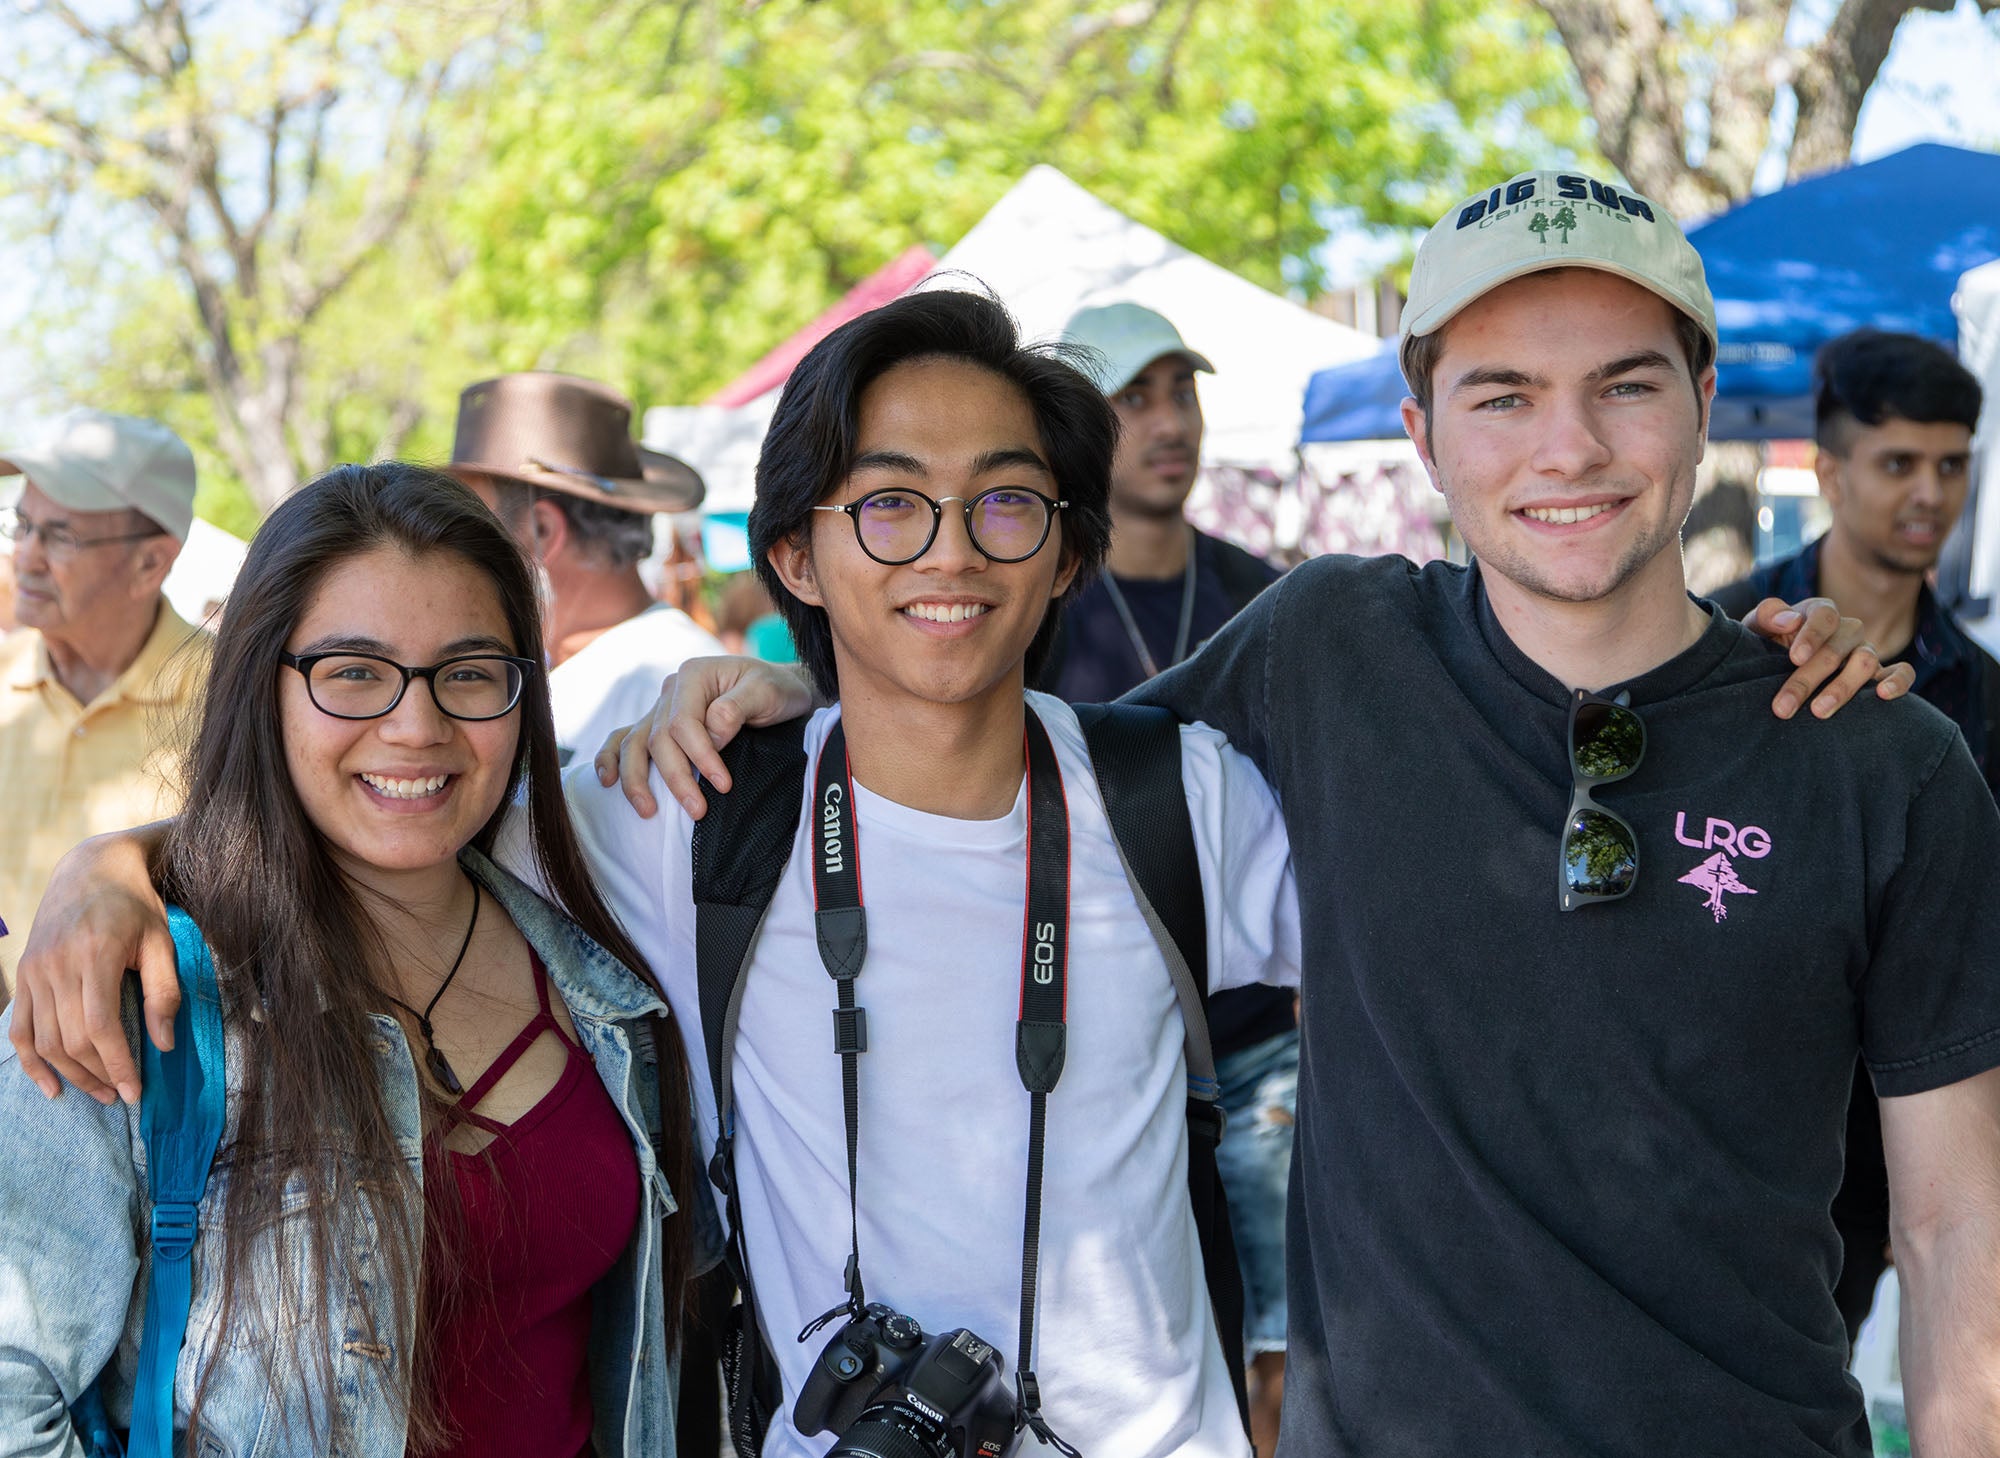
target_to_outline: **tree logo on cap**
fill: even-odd
[[[1560,233],[1559,243],[1566,245],[1570,231],[1578,227],[1576,215],[1571,207],[1564,205],[1552,217],[1538,210],[1528,224],[1530,231],[1536,234],[1539,240],[1545,245],[1547,232],[1553,229]]]

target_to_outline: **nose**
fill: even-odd
[[[1942,507],[1946,499],[1945,488],[1936,462],[1927,461],[1918,465],[1911,473],[1909,499],[1914,504],[1935,508]]]
[[[1139,434],[1153,445],[1163,445],[1186,439],[1188,424],[1184,412],[1171,397],[1163,397],[1150,405],[1141,416]]]
[[[953,496],[939,500],[940,514],[936,534],[930,546],[914,565],[923,570],[942,573],[982,570],[988,560],[972,541],[967,505],[963,498]]]
[[[1564,480],[1581,479],[1611,463],[1612,454],[1597,416],[1588,403],[1551,396],[1542,403],[1543,426],[1531,464],[1538,473]]]
[[[30,523],[23,521],[17,526],[17,534],[12,543],[12,557],[17,569],[40,575],[47,567],[47,556],[40,530]]]
[[[449,739],[454,731],[454,722],[439,709],[430,679],[411,679],[396,707],[376,721],[377,731],[386,742],[404,746],[419,747],[439,744]]]

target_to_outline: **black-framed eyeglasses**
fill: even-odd
[[[61,523],[39,523],[15,510],[0,521],[0,536],[15,543],[39,537],[45,554],[51,561],[66,561],[85,548],[141,541],[165,534],[157,528],[97,537],[80,537],[71,527]]]
[[[396,708],[413,678],[426,680],[439,711],[457,720],[480,721],[503,717],[518,704],[528,675],[537,666],[533,660],[508,655],[480,654],[456,656],[427,667],[408,666],[374,654],[336,651],[297,655],[281,651],[280,662],[302,674],[313,706],[329,716],[350,720],[365,720],[385,716]]]
[[[1070,504],[1024,486],[991,487],[968,498],[947,496],[938,501],[910,488],[885,488],[870,492],[849,504],[815,506],[813,510],[842,513],[852,520],[861,549],[872,559],[884,565],[903,565],[919,558],[933,545],[942,516],[943,502],[959,501],[964,509],[968,535],[974,547],[989,560],[1003,564],[1021,562],[1035,555],[1046,541],[1056,511]]]
[[[1645,753],[1646,733],[1642,718],[1629,705],[1629,693],[1608,698],[1579,689],[1572,693],[1568,716],[1567,738],[1572,779],[1572,792],[1561,839],[1558,884],[1561,910],[1567,911],[1628,896],[1635,885],[1640,860],[1636,833],[1627,821],[1592,800],[1594,788],[1625,779],[1637,769]]]

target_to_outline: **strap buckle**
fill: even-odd
[[[198,1205],[184,1201],[164,1201],[155,1204],[151,1224],[151,1241],[155,1255],[162,1260],[179,1261],[189,1257],[198,1232]]]
[[[864,1053],[868,1047],[866,1013],[866,1008],[837,1008],[833,1010],[834,1032],[834,1050],[842,1056]]]

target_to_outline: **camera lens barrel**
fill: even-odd
[[[950,1437],[934,1420],[898,1400],[868,1408],[846,1431],[828,1454],[828,1458],[943,1458],[952,1458],[957,1450]]]

